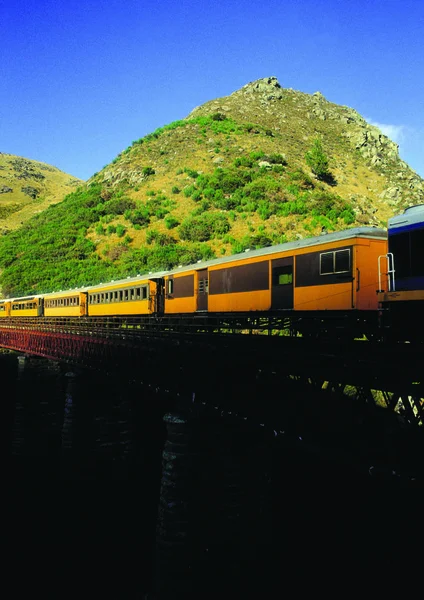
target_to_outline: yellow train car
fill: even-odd
[[[11,302],[8,300],[0,300],[0,318],[9,317],[10,317],[11,307]]]
[[[145,315],[163,313],[163,281],[161,273],[157,273],[151,279],[149,275],[139,276],[97,285],[88,289],[88,297],[87,312],[88,316]]]
[[[203,312],[217,313],[285,310],[306,311],[326,311],[377,310],[378,268],[378,257],[387,252],[387,232],[382,229],[363,227],[323,235],[276,246],[246,252],[242,254],[175,269],[164,276],[164,314]]]
[[[27,296],[29,297],[15,298],[10,301],[10,317],[38,317],[43,315],[43,298],[40,296]]]
[[[82,290],[77,290],[53,293],[44,295],[44,316],[49,317],[79,317],[86,316],[87,312],[87,291],[80,289]]]

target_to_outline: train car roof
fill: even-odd
[[[415,228],[421,224],[424,226],[424,204],[421,204],[410,207],[405,210],[403,214],[399,215],[393,217],[388,220],[388,228],[389,232],[390,232],[396,229],[403,230],[407,230],[410,228]]]

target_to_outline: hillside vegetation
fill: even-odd
[[[47,164],[13,155],[0,152],[0,236],[20,227],[33,216],[41,212],[51,205],[63,200],[64,196],[73,191],[82,181]]]
[[[276,78],[267,78],[249,84],[227,97],[213,100],[196,109],[186,118],[165,126],[134,142],[101,171],[55,206],[51,206],[33,218],[16,231],[3,236],[0,246],[1,283],[4,295],[30,294],[80,286],[194,262],[355,226],[385,226],[389,217],[412,205],[424,202],[424,181],[398,157],[398,147],[351,108],[330,103],[318,92],[312,95],[281,87]]]

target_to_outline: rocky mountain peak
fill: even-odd
[[[246,93],[259,93],[266,96],[268,100],[277,99],[283,99],[283,89],[276,77],[272,76],[271,77],[263,78],[257,80],[249,83],[242,87],[241,90]]]

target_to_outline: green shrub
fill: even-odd
[[[251,168],[255,164],[253,159],[250,157],[242,156],[244,157],[239,157],[235,159],[233,164],[236,168],[243,167]]]
[[[215,236],[224,234],[229,231],[230,227],[228,220],[225,215],[214,213],[206,213],[202,215],[193,217],[189,217],[183,221],[178,230],[181,239],[191,241],[206,241]]]
[[[281,154],[277,153],[273,153],[267,156],[267,161],[272,164],[286,165],[287,164],[286,157]]]
[[[185,168],[184,171],[188,176],[194,179],[198,179],[196,178],[200,175],[199,174],[196,170],[193,170],[189,168]]]
[[[191,216],[197,216],[204,213],[206,211],[210,208],[210,204],[211,203],[206,200],[202,200],[196,208],[191,212]]]
[[[191,186],[187,186],[183,189],[183,193],[186,198],[191,197],[194,192],[196,191],[196,187],[193,185],[189,185]]]
[[[163,218],[170,212],[167,208],[163,207],[159,207],[155,210],[154,215],[158,220],[164,219]]]
[[[134,209],[136,205],[134,201],[123,196],[121,197],[115,197],[107,201],[100,205],[98,205],[99,209],[98,209],[102,214],[117,215],[123,215],[128,210]]]
[[[170,236],[166,234],[161,233],[155,230],[151,230],[147,232],[146,239],[146,243],[150,245],[154,242],[157,245],[162,246],[166,246],[176,244],[176,240]]]
[[[328,159],[323,150],[321,140],[318,138],[316,138],[313,143],[310,149],[306,152],[305,157],[306,162],[318,179],[325,179],[330,176],[329,166]]]
[[[148,166],[147,166],[142,169],[142,174],[145,176],[155,175],[155,171],[152,167]]]
[[[252,151],[249,156],[254,160],[259,160],[265,157],[265,152],[261,151]]]
[[[213,121],[223,121],[227,119],[226,115],[225,115],[221,113],[213,113],[211,117]]]
[[[352,208],[348,208],[341,212],[340,216],[343,220],[346,225],[354,224],[355,220],[355,214]]]
[[[311,178],[308,174],[303,171],[304,170],[300,168],[288,174],[290,180],[295,182],[303,189],[310,189],[314,188],[314,184]]]
[[[144,206],[131,212],[128,219],[134,225],[144,226],[150,224],[150,213],[147,207]]]
[[[176,227],[180,224],[179,223],[178,219],[177,219],[171,215],[168,215],[164,220],[165,225],[167,229],[171,229]]]

